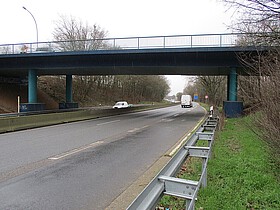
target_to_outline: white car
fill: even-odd
[[[113,107],[115,109],[123,108],[127,108],[131,106],[125,101],[119,101],[121,102],[117,102]]]

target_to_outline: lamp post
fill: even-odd
[[[37,49],[38,47],[38,29],[36,20],[32,13],[25,7],[23,5],[23,9],[27,11],[32,17],[35,23],[36,28],[37,42]]]

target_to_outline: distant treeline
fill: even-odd
[[[109,75],[105,76],[73,76],[73,101],[78,103],[82,106],[101,105],[109,105],[120,100],[125,100],[131,103],[137,103],[145,101],[162,101],[165,96],[169,93],[170,88],[165,76],[153,75]],[[38,83],[39,88],[48,94],[58,102],[65,101],[65,96],[66,76],[45,76],[39,78]]]

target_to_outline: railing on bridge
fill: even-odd
[[[0,54],[8,54],[31,53],[39,53],[73,51],[107,50],[136,49],[169,48],[185,48],[208,47],[225,47],[236,46],[238,41],[245,34],[235,33],[230,33],[226,34],[212,34],[190,35],[159,36],[139,37],[113,38],[95,39],[83,40],[63,41],[41,42],[9,44],[4,44],[0,45]]]

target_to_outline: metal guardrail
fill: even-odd
[[[4,44],[0,45],[0,54],[8,54],[31,53],[51,53],[55,52],[76,51],[102,50],[131,49],[138,49],[161,48],[183,48],[206,47],[223,47],[236,46],[238,41],[241,37],[246,35],[241,33],[227,33],[223,34],[210,34],[188,35],[159,36],[137,37],[115,38],[93,39],[84,40],[62,41],[38,42],[26,43],[8,44]]]
[[[186,199],[186,210],[194,210],[195,202],[197,197],[198,191],[201,185],[205,187],[207,183],[207,166],[208,160],[211,155],[211,149],[214,138],[214,135],[219,119],[210,115],[204,122],[195,132],[190,138],[187,142],[175,155],[159,173],[149,184],[142,192],[130,205],[126,210],[148,210],[155,209],[159,201],[164,194],[180,197]],[[188,157],[200,157],[203,159],[202,166],[202,172],[199,181],[195,181],[182,179],[174,177]],[[199,147],[194,145],[200,140],[209,142],[207,147]]]
[[[19,112],[18,114],[17,112],[11,113],[6,113],[0,114],[0,120],[1,118],[10,117],[27,116],[32,115],[47,114],[60,113],[67,112],[71,112],[85,110],[112,110],[112,106],[98,106],[94,107],[85,107],[77,108],[59,109],[45,110],[37,111]],[[132,107],[140,107],[153,106],[152,104],[133,104]]]

